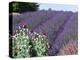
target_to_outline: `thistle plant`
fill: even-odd
[[[27,28],[23,25],[23,27],[19,27],[18,31],[17,29],[15,33],[12,37],[11,36],[13,44],[12,47],[12,52],[13,52],[12,56],[15,58],[27,57],[31,57],[42,56],[47,56],[48,55],[47,52],[49,44],[48,43],[48,39],[46,35],[40,32],[41,33],[33,32],[32,32]]]
[[[28,29],[26,29],[19,27],[19,30],[16,30],[16,32],[14,36],[12,37],[13,41],[13,56],[17,58],[18,57],[27,57],[25,56],[30,57],[29,50],[31,46],[30,44],[29,46],[30,40],[29,42],[30,39],[28,35],[29,34],[25,34],[28,33]]]
[[[34,36],[32,43],[33,41],[34,49],[36,50],[37,56],[46,56],[47,55],[48,45],[48,41],[47,36],[38,34],[35,32],[35,38]]]

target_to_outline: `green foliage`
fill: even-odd
[[[12,37],[12,41],[13,43],[12,48],[13,54],[11,55],[15,58],[27,57],[31,57],[42,56],[47,56],[48,45],[49,47],[47,36],[40,33],[32,32],[29,31],[28,28],[23,28],[19,27],[19,30],[16,30],[16,32]]]
[[[13,12],[17,12],[20,13],[30,11],[34,11],[38,10],[39,5],[36,3],[23,2],[13,2],[9,3],[9,13]]]

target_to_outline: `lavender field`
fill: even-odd
[[[17,31],[18,27],[19,26],[26,25],[29,29],[30,31],[34,31],[38,33],[40,32],[42,33],[46,33],[46,34],[48,38],[50,48],[49,46],[48,51],[48,56],[64,55],[73,55],[78,53],[78,13],[76,12],[66,11],[62,11],[46,10],[38,10],[40,11],[27,12],[19,14],[13,14],[13,20],[12,18],[13,22],[13,32],[14,34],[16,29]]]

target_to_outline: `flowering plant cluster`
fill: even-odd
[[[75,40],[71,40],[73,39],[69,40],[69,41],[65,46],[64,44],[60,50],[58,55],[69,55],[73,54],[73,55],[78,53],[78,45],[77,47],[78,42]]]
[[[48,54],[47,53],[49,46],[48,39],[46,35],[46,33],[39,33],[31,31],[27,28],[24,26],[23,27],[19,27],[18,31],[17,29],[16,32],[12,37],[12,43],[13,41],[12,50],[13,54],[11,55],[15,58],[26,57],[31,57],[40,56],[38,57],[43,56],[47,56]]]

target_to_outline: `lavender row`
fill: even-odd
[[[66,46],[67,43],[71,40],[76,40],[77,43],[78,37],[77,38],[78,32],[78,28],[77,24],[78,26],[77,14],[76,14],[72,16],[69,20],[64,26],[64,28],[61,34],[58,35],[57,38],[53,44],[52,49],[51,51],[50,49],[50,54],[51,52],[54,56],[56,52],[57,54],[59,52],[59,48],[60,50],[62,46]],[[77,48],[77,45],[76,46]]]

